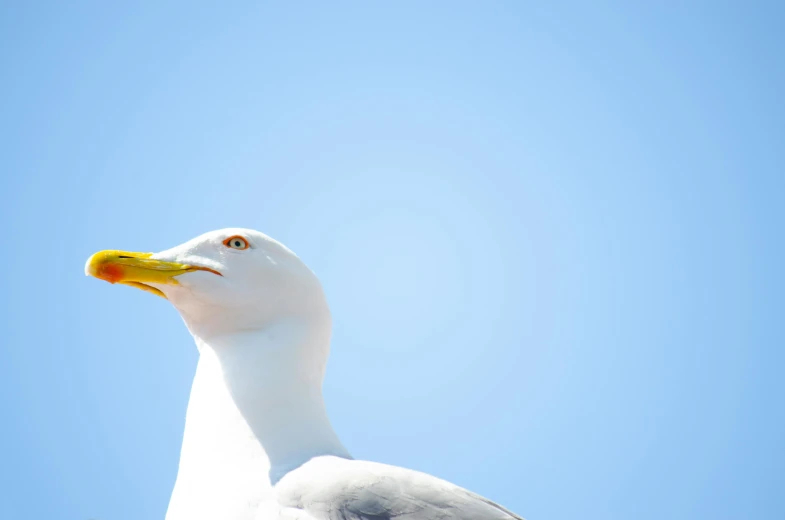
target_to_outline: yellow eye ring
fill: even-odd
[[[227,247],[238,250],[244,250],[249,248],[248,241],[244,237],[237,235],[224,239],[223,244]]]

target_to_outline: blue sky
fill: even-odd
[[[782,4],[758,2],[585,2],[572,4],[450,2],[208,3],[4,2],[0,8],[0,214],[3,226],[0,392],[1,518],[128,520],[163,518],[176,470],[189,387],[197,357],[190,336],[166,300],[83,277],[84,260],[97,249],[162,250],[209,230],[230,226],[254,227],[286,243],[316,271],[326,288],[336,324],[324,393],[335,427],[354,456],[430,471],[496,500],[530,519],[781,518],[785,516],[784,295],[785,78]]]

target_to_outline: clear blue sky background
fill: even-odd
[[[764,519],[785,517],[784,236],[785,206],[785,11],[779,2],[584,2],[573,4],[510,2],[210,2],[6,2],[0,8],[0,142],[2,333],[0,373],[0,518],[134,520],[163,518],[176,472],[185,408],[197,357],[190,336],[166,300],[83,277],[87,255],[104,248],[160,251],[209,230],[230,226],[256,227],[292,247],[323,279],[334,314],[335,330],[325,392],[335,427],[355,456],[424,470],[477,491],[532,519]]]

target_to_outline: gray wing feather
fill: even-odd
[[[344,461],[342,469],[326,478],[323,474],[311,479],[307,470],[289,481],[288,492],[282,493],[287,506],[298,508],[319,520],[524,520],[519,516],[485,498],[430,475],[397,467],[361,461]]]
[[[338,507],[333,510],[328,518],[332,520],[504,520],[522,519],[494,502],[460,488],[446,489],[431,488],[421,489],[404,485],[382,481],[360,491],[356,496],[348,497],[338,501]]]

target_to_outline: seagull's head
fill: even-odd
[[[203,339],[238,332],[258,330],[286,318],[322,318],[330,316],[321,286],[316,276],[293,252],[277,241],[257,231],[239,228],[230,228],[206,233],[175,247],[156,253],[142,253],[113,250],[100,251],[89,258],[85,268],[86,274],[109,282],[132,286],[168,299],[178,310],[193,334]]]

